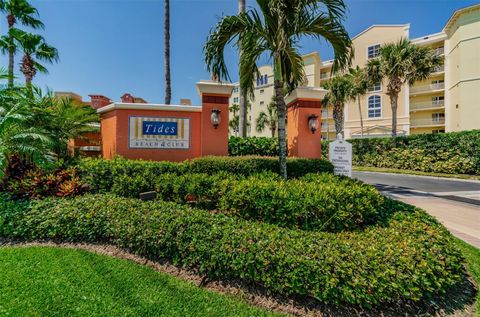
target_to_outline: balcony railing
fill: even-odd
[[[331,125],[321,125],[321,131],[323,132],[327,132],[327,131],[331,132],[335,132],[336,131],[335,129],[335,125],[333,124],[329,124]]]
[[[438,90],[442,90],[445,88],[445,84],[443,83],[438,83],[434,84],[421,86],[414,86],[410,87],[410,94],[426,92]]]
[[[434,126],[441,126],[445,125],[445,118],[428,118],[426,119],[412,119],[411,122],[411,126],[414,127]]]
[[[437,47],[434,51],[436,56],[437,55],[444,55],[445,51],[445,48],[444,47],[440,47],[438,49]]]
[[[444,108],[445,104],[444,100],[438,100],[438,101],[418,102],[412,103],[411,108],[412,111],[420,110],[436,108]]]
[[[328,119],[326,118],[330,119],[334,117],[333,116],[332,112],[330,112],[322,111],[321,116],[322,119]]]
[[[439,66],[434,68],[434,73],[437,73],[444,72],[445,68],[445,66],[443,65]]]

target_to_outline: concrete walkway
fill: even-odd
[[[369,172],[355,172],[354,177],[373,185],[379,190],[386,195],[423,209],[436,218],[457,237],[474,246],[480,248],[480,182],[467,180],[456,180],[422,176],[414,176],[398,174],[379,173]]]

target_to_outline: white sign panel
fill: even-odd
[[[334,165],[334,175],[341,175],[345,176],[352,177],[352,145],[344,140],[335,140],[329,144],[329,158],[330,162]]]
[[[129,119],[129,147],[135,149],[189,149],[190,145],[190,118],[158,117],[141,117],[131,116]]]

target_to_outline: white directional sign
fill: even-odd
[[[334,175],[341,175],[345,176],[352,177],[352,145],[349,143],[343,140],[339,137],[334,141],[329,144],[329,158],[330,162],[334,165]]]

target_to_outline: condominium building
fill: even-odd
[[[256,122],[261,112],[267,112],[267,107],[274,95],[274,80],[273,67],[269,65],[264,65],[258,68],[260,75],[254,84],[254,95],[255,97],[249,100],[250,108],[248,111],[247,119],[249,124],[247,131],[247,136],[271,136],[271,132],[267,126],[263,131],[256,131]],[[320,73],[319,71],[321,63],[319,54],[315,52],[303,56],[306,79],[305,85],[312,87],[319,87],[320,83]],[[234,83],[235,87],[230,100],[230,107],[239,104],[239,83]],[[237,135],[238,131],[230,128],[230,135]],[[230,118],[232,118],[239,113],[238,112],[232,113],[231,111]]]
[[[480,4],[457,10],[452,16],[440,32],[411,40],[413,44],[431,47],[440,56],[444,57],[444,66],[440,67],[426,80],[417,82],[412,85],[404,85],[398,101],[397,120],[398,120],[397,133],[406,135],[424,133],[436,133],[476,129],[480,129]],[[360,112],[363,118],[363,137],[377,137],[390,136],[392,116],[389,98],[386,94],[386,81],[373,85],[360,101],[360,109],[357,101],[353,100],[345,104],[344,132],[345,138],[359,138],[362,134],[360,120]],[[378,56],[381,45],[398,41],[402,38],[410,38],[410,24],[401,25],[373,25],[351,39],[356,52],[351,65],[364,67],[368,61]],[[304,57],[309,86],[321,87],[330,79],[333,60],[321,61],[318,53],[312,53]],[[323,108],[321,121],[322,137],[328,139],[335,139],[335,128],[331,108]],[[273,93],[273,89],[260,97],[260,87],[256,87],[255,100],[268,101]],[[258,102],[252,102],[252,118],[260,112],[261,106]],[[307,63],[309,56],[317,56],[315,63]],[[252,130],[250,135],[268,135],[269,132],[260,134]],[[265,66],[263,70],[269,69],[271,75],[271,67]],[[230,103],[234,103],[238,93],[232,99]]]

